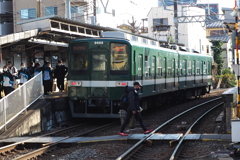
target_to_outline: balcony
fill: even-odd
[[[0,2],[0,14],[5,14],[14,12],[13,11],[12,6],[12,2],[10,1],[2,1],[4,2]]]

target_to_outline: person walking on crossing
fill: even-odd
[[[147,130],[147,129],[143,123],[143,119],[140,113],[141,111],[139,104],[140,103],[139,98],[137,91],[141,88],[142,85],[138,82],[134,82],[133,85],[133,87],[127,87],[128,97],[128,103],[126,116],[120,130],[119,135],[126,136],[128,136],[128,134],[124,133],[124,130],[129,122],[132,116],[134,114],[136,121],[137,119],[140,125],[143,130],[144,134],[147,134],[153,131],[151,130]]]

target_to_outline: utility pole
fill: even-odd
[[[177,10],[178,4],[178,0],[174,0],[174,19],[177,18],[178,14],[177,16],[177,12],[178,8]],[[177,44],[178,42],[178,23],[175,23],[175,40]]]
[[[96,14],[97,16],[96,11],[96,0],[93,0],[93,14],[95,19],[95,23],[97,23],[97,17]]]
[[[71,7],[70,0],[66,0],[66,5],[65,3],[66,10],[65,8],[66,12],[66,18],[71,19]]]
[[[238,97],[237,112],[237,116],[240,117],[240,78],[239,71],[240,73],[239,68],[239,61],[238,46],[239,41],[238,38],[238,13],[237,0],[235,0],[235,10],[237,13],[235,17],[235,25],[236,41],[236,61],[238,68],[237,66],[238,70],[237,75],[238,91]]]
[[[36,15],[37,19],[39,17],[41,17],[41,5],[40,7],[41,3],[41,0],[37,0],[36,4],[37,2],[36,7]]]

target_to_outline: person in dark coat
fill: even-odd
[[[49,92],[52,92],[52,79],[53,71],[51,67],[51,64],[48,62],[42,67],[43,77],[44,93],[44,95],[49,95],[48,91]]]
[[[13,85],[13,80],[14,82],[13,75],[9,72],[8,67],[9,66],[4,66],[3,69],[3,73],[1,75],[1,81],[3,88],[3,89],[5,96],[7,95],[14,90]]]
[[[35,65],[34,72],[34,76],[35,76],[41,72],[42,70],[40,63],[36,63]]]
[[[62,93],[62,92],[64,89],[64,80],[65,76],[68,71],[68,68],[63,64],[62,60],[59,60],[55,70],[54,73],[54,78],[58,79],[57,80],[57,86],[60,92],[61,95]]]
[[[140,103],[139,98],[137,91],[140,89],[141,85],[139,82],[134,82],[133,85],[133,87],[127,87],[128,97],[128,102],[127,113],[123,123],[120,130],[119,135],[126,136],[129,134],[124,133],[124,130],[129,122],[132,116],[133,115],[134,115],[136,120],[138,120],[139,123],[144,132],[144,134],[147,134],[153,131],[151,130],[147,130],[144,124],[143,123],[143,119],[140,113],[141,112],[139,104]]]
[[[21,63],[21,68],[18,72],[18,77],[20,80],[20,85],[21,85],[29,80],[30,76],[29,70],[25,67],[25,63]]]
[[[30,64],[27,69],[28,69],[30,77],[29,78],[29,79],[33,77],[34,77],[34,71],[35,67],[34,64],[35,66],[34,62],[30,62]]]
[[[12,75],[13,77],[13,83],[12,87],[15,89],[17,86],[17,84],[16,79],[18,75],[18,71],[16,67],[13,65],[11,61],[9,61],[7,62],[8,70]]]

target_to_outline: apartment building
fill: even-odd
[[[13,33],[13,13],[12,0],[0,0],[0,36],[6,35],[12,33]]]
[[[208,40],[206,38],[206,28],[200,23],[180,23],[178,24],[174,23],[174,10],[173,6],[168,6],[167,8],[163,7],[157,7],[151,8],[151,9],[148,15],[148,36],[151,37],[155,38],[161,41],[165,41],[179,43],[184,44],[188,49],[188,51],[195,52],[197,52],[201,54],[210,54],[208,53],[207,44]],[[183,6],[182,5],[178,5],[178,16],[193,16],[197,14],[200,15],[205,15],[205,10],[197,7],[192,7],[187,5]]]
[[[93,1],[91,0],[13,0],[13,10],[15,14],[14,15],[14,32],[18,32],[21,31],[21,27],[16,23],[19,22],[34,19],[40,17],[50,16],[55,15],[62,17],[64,17],[69,18],[67,14],[68,14],[68,7],[70,10],[70,19],[78,21],[87,23],[91,23],[91,18],[93,15]]]

